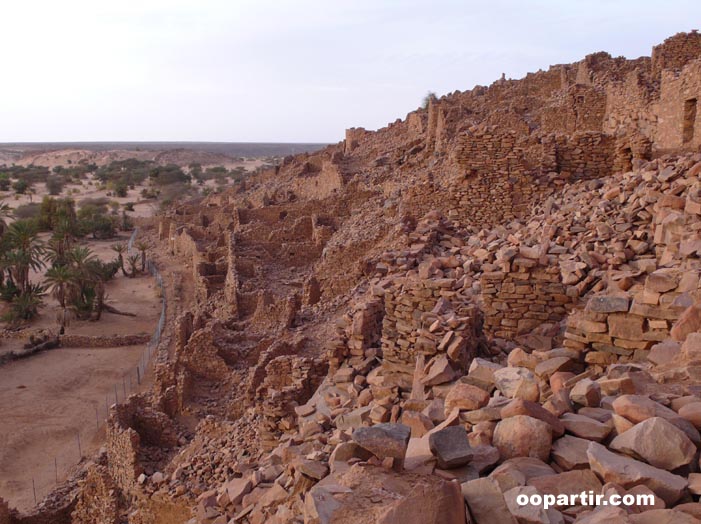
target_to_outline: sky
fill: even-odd
[[[700,0],[402,0],[60,0],[3,1],[0,22],[0,142],[105,141],[338,142],[348,127],[377,129],[417,108],[428,90],[440,95],[491,83],[505,73],[507,78],[520,78],[528,72],[578,60],[590,53],[602,50],[632,58],[650,54],[652,46],[677,32],[695,29],[701,21]]]

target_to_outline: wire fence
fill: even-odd
[[[133,393],[140,391],[153,356],[160,342],[166,319],[167,299],[162,277],[156,266],[151,260],[147,260],[146,269],[155,279],[161,299],[161,310],[158,322],[151,338],[142,352],[137,365],[122,375],[121,379],[106,388],[104,400],[91,400],[94,410],[85,414],[85,422],[94,416],[95,426],[87,424],[75,430],[75,447],[69,445],[67,452],[52,457],[48,454],[36,457],[34,472],[31,481],[29,500],[33,500],[35,505],[68,477],[73,467],[87,455],[86,451],[97,443],[101,431],[104,430],[111,406],[124,401]],[[134,241],[139,231],[135,227],[128,244],[128,252],[132,253]],[[43,469],[43,474],[39,473]]]

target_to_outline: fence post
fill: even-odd
[[[100,431],[99,430],[99,413],[97,405],[95,406],[96,422],[96,430]]]
[[[57,459],[58,458],[54,457],[55,469],[55,475],[56,483],[58,486],[58,474]]]
[[[140,369],[138,365],[136,369],[137,373],[137,383],[140,385],[141,382]]]
[[[35,481],[33,477],[32,479],[33,492],[34,498],[34,502],[36,506],[37,503],[37,497],[36,492]]]
[[[78,430],[77,435],[77,440],[79,455],[79,459],[82,459],[82,451],[80,439],[80,434]]]

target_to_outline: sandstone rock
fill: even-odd
[[[411,438],[408,445],[404,466],[406,470],[421,474],[432,474],[436,463],[436,459],[430,449],[428,438],[425,436],[421,438]]]
[[[614,430],[616,435],[620,435],[630,429],[635,425],[627,419],[619,415],[614,413],[611,418],[613,424]]]
[[[592,407],[598,407],[601,399],[601,390],[599,384],[588,378],[585,378],[576,383],[570,392],[570,399],[574,402],[583,406]]]
[[[639,484],[644,484],[664,500],[667,505],[671,505],[681,498],[688,485],[687,480],[679,476],[630,458],[615,454],[596,442],[592,442],[587,451],[591,468],[604,482],[616,482],[625,488],[629,488]]]
[[[462,484],[461,489],[474,524],[518,524],[516,518],[510,513],[498,484],[493,479],[487,478],[479,478]]]
[[[230,503],[234,505],[240,504],[244,496],[250,492],[252,487],[251,479],[247,478],[232,479],[224,485]]]
[[[564,356],[552,357],[540,363],[534,369],[536,375],[544,379],[548,379],[553,373],[573,371],[579,366],[571,358]]]
[[[551,453],[553,460],[561,467],[565,470],[584,469],[589,467],[589,460],[586,452],[591,441],[586,439],[575,437],[570,435],[566,435],[553,442]]]
[[[357,523],[395,524],[399,522],[407,524],[465,524],[465,507],[458,483],[445,481],[433,476],[418,475],[406,472],[399,474],[377,467],[363,467],[356,465],[340,475],[329,476],[318,483],[306,494],[304,508],[304,524],[359,524]]]
[[[686,309],[675,323],[670,332],[672,339],[679,342],[684,342],[689,334],[701,330],[701,304],[694,304]]]
[[[516,457],[535,457],[544,461],[548,459],[552,440],[552,431],[550,425],[538,419],[524,415],[517,415],[503,420],[498,423],[494,431],[493,444],[499,451],[502,457],[506,459]]]
[[[490,473],[489,477],[496,481],[503,492],[518,486],[524,486],[530,478],[548,475],[556,475],[555,471],[547,464],[541,460],[533,457],[516,457],[505,461]]]
[[[422,413],[411,411],[404,410],[401,416],[401,423],[407,426],[411,429],[411,437],[421,437],[429,431],[433,429],[434,425],[430,418]]]
[[[701,429],[701,401],[697,402],[692,402],[683,406],[679,409],[678,414],[683,418],[693,424],[697,429]]]
[[[452,426],[433,433],[429,437],[429,446],[431,451],[436,458],[438,468],[447,469],[458,467],[468,463],[472,459],[473,453],[468,441],[466,429],[462,426]]]
[[[580,517],[576,520],[576,524],[630,524],[631,522],[626,511],[620,507],[602,506],[588,512],[582,513]]]
[[[424,372],[425,376],[421,379],[421,383],[425,386],[434,386],[452,381],[455,377],[455,372],[452,367],[446,356],[442,355],[433,359],[427,366],[427,368]]]
[[[690,463],[696,455],[696,447],[680,429],[660,417],[652,417],[637,424],[632,428],[612,440],[609,446],[612,450],[618,451],[633,456],[646,462],[653,466],[664,469],[671,470]]]
[[[586,310],[598,313],[604,313],[627,312],[629,305],[629,298],[625,296],[598,296],[590,298],[587,304]]]
[[[602,423],[589,417],[582,415],[570,413],[565,413],[560,419],[568,432],[578,437],[599,442],[605,439],[611,431],[612,426],[606,423]]]
[[[683,431],[695,445],[701,444],[701,436],[696,428],[691,423],[680,416],[672,410],[645,396],[639,395],[622,395],[613,402],[612,406],[615,412],[633,422],[638,423],[654,416],[663,418]]]
[[[384,423],[369,427],[362,427],[353,431],[352,437],[355,442],[361,447],[372,453],[380,459],[390,458],[395,459],[401,464],[404,460],[411,433],[410,428],[402,424]]]
[[[654,345],[652,347],[647,357],[648,360],[654,364],[659,365],[666,364],[672,361],[680,352],[680,343],[671,340],[667,340]]]
[[[642,513],[630,515],[629,517],[631,524],[701,524],[701,521],[694,517],[686,513],[672,509],[652,509]]]
[[[471,363],[468,372],[468,376],[488,385],[494,383],[494,372],[504,367],[496,363],[480,358],[474,358]]]
[[[301,460],[296,466],[299,471],[303,474],[313,479],[320,480],[329,474],[329,468],[327,464],[320,461],[314,460]]]
[[[561,473],[554,475],[549,475],[531,478],[527,481],[527,485],[533,486],[542,494],[549,494],[557,496],[563,494],[572,495],[590,491],[597,493],[601,491],[602,485],[596,475],[590,469],[580,469]]]
[[[458,382],[449,390],[445,398],[444,407],[444,411],[446,418],[456,407],[460,410],[474,410],[486,406],[489,400],[489,395],[485,390],[473,385]]]
[[[701,473],[690,473],[688,477],[689,487],[689,492],[694,495],[701,495]]]
[[[550,425],[554,437],[562,436],[565,430],[564,426],[558,418],[537,403],[521,399],[515,399],[501,409],[501,418],[504,419],[518,415],[526,415],[543,421]]]
[[[535,376],[530,370],[520,367],[505,367],[494,372],[494,381],[497,388],[506,398],[520,398],[535,402],[540,398],[540,390]]]
[[[552,507],[547,511],[541,506],[528,504],[522,505],[517,502],[519,495],[530,497],[539,493],[533,486],[517,486],[503,493],[505,501],[510,512],[517,520],[521,524],[565,524],[562,515]]]
[[[350,412],[339,415],[334,420],[334,424],[338,429],[345,430],[358,428],[369,423],[370,419],[371,406],[367,406],[358,408]]]

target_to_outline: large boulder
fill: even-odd
[[[406,472],[399,474],[383,468],[355,465],[342,474],[329,475],[313,487],[306,495],[304,507],[304,524],[356,524],[360,523],[393,524],[465,524],[465,506],[458,482],[446,481],[434,476],[419,475]]]
[[[436,458],[438,467],[444,469],[455,468],[466,464],[473,458],[473,451],[469,443],[466,430],[463,426],[451,426],[438,431],[434,432],[429,435],[429,446],[431,451]]]
[[[403,463],[411,433],[411,429],[403,424],[383,423],[368,427],[361,427],[356,429],[352,434],[353,441],[361,447],[381,459],[390,458],[395,459],[399,464]]]
[[[604,446],[595,442],[591,442],[587,452],[591,469],[605,482],[614,482],[625,488],[629,488],[641,484],[647,486],[669,506],[681,498],[687,489],[688,483],[685,478],[628,457],[622,456],[610,451]]]
[[[510,513],[499,485],[496,481],[487,477],[483,477],[466,482],[461,485],[462,493],[466,502],[474,524],[518,524],[516,518]]]
[[[554,441],[551,450],[551,456],[555,463],[565,470],[584,469],[589,467],[589,462],[587,452],[590,440],[584,439],[569,435],[566,435]]]
[[[568,432],[578,437],[599,442],[603,440],[608,436],[612,429],[612,424],[599,422],[599,421],[584,415],[569,413],[565,413],[560,419]]]
[[[540,396],[540,390],[537,379],[531,371],[524,367],[506,367],[498,370],[494,371],[494,382],[498,390],[507,398],[519,398],[535,402],[539,400]]]
[[[503,460],[515,457],[535,457],[545,461],[549,458],[552,439],[552,430],[550,425],[543,421],[526,415],[518,415],[501,420],[496,426],[493,438],[493,444],[499,451]]]
[[[445,398],[444,407],[444,413],[446,417],[456,408],[462,411],[469,411],[478,409],[486,406],[489,401],[489,394],[484,390],[474,385],[458,382],[449,390]]]
[[[565,429],[563,424],[557,417],[537,403],[518,398],[513,400],[508,404],[502,408],[500,413],[502,420],[517,415],[526,415],[543,421],[549,424],[555,437],[559,437],[564,433]]]
[[[659,417],[652,417],[641,422],[613,439],[609,446],[612,450],[618,451],[642,460],[655,467],[670,470],[691,463],[696,454],[696,447],[688,438],[685,433],[669,422]]]
[[[622,395],[615,400],[612,404],[615,413],[624,417],[634,423],[638,423],[652,417],[659,417],[663,418],[683,431],[692,442],[697,446],[701,444],[701,436],[692,423],[682,417],[674,411],[653,400],[648,397],[641,395]]]

